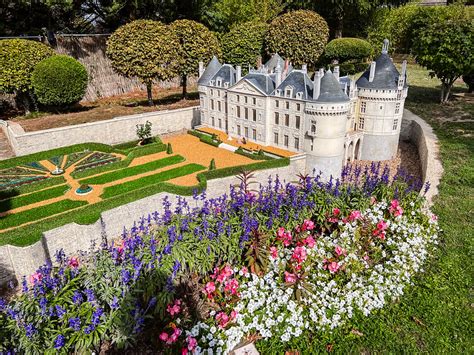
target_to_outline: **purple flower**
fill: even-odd
[[[37,329],[30,323],[29,323],[25,325],[26,336],[31,339],[36,333],[37,335]]]
[[[74,291],[72,299],[73,303],[77,305],[81,304],[83,302],[83,298],[82,294],[78,291]]]
[[[73,330],[78,331],[81,329],[81,322],[79,317],[73,317],[69,319],[69,325]]]
[[[93,290],[89,289],[87,289],[83,292],[86,294],[87,300],[89,302],[93,302],[95,300],[95,296]]]
[[[91,321],[92,325],[96,326],[100,324],[100,318],[103,314],[104,313],[102,308],[97,308],[93,313]]]
[[[54,348],[57,349],[61,349],[65,344],[65,337],[62,335],[58,335],[54,342]]]
[[[55,307],[56,313],[59,318],[61,318],[65,315],[66,311],[66,310],[59,305],[56,305]]]
[[[114,309],[114,310],[119,308],[119,301],[117,297],[115,295],[111,304],[111,308]]]
[[[86,334],[90,334],[91,332],[95,330],[95,326],[91,325],[87,326],[84,330],[85,335]]]
[[[56,251],[55,256],[56,262],[60,264],[64,262],[66,258],[66,257],[65,253],[63,249],[60,249]]]

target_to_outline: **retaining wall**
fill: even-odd
[[[136,132],[136,125],[145,123],[147,121],[152,122],[152,134],[158,135],[180,131],[184,129],[190,129],[199,123],[199,106],[182,109],[159,111],[113,118],[113,119],[76,125],[31,132],[25,132],[22,127],[18,124],[2,121],[2,127],[9,140],[11,146],[15,154],[19,156],[71,145],[76,144],[90,142],[95,142],[107,144],[119,144],[137,139]]]

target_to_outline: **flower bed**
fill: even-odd
[[[423,199],[412,188],[412,183],[398,173],[396,182],[387,185],[388,176],[375,170],[361,174],[345,174],[345,181],[332,181],[328,183],[302,176],[298,185],[282,186],[278,180],[252,193],[246,184],[231,190],[230,195],[210,200],[196,194],[193,199],[202,201],[203,207],[194,209],[191,204],[180,197],[173,212],[169,200],[164,200],[164,214],[155,213],[143,219],[120,239],[104,245],[97,251],[67,259],[59,252],[56,266],[47,265],[22,283],[24,293],[8,303],[0,301],[0,351],[41,352],[54,348],[65,352],[100,351],[102,346],[121,348],[134,346],[142,351],[149,349],[171,353],[199,353],[210,347],[216,353],[230,351],[240,340],[261,338],[281,344],[292,338],[292,345],[307,332],[323,334],[352,321],[355,315],[368,315],[394,298],[400,297],[414,274],[420,271],[436,240],[437,228],[436,217],[422,210]]]
[[[82,171],[86,169],[90,169],[93,168],[107,164],[109,164],[120,160],[120,158],[107,153],[99,152],[94,152],[88,157],[82,161],[80,163],[76,168],[75,171]]]

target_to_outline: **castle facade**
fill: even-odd
[[[381,54],[362,75],[357,81],[339,75],[339,67],[335,67],[333,72],[321,69],[314,74],[312,81],[304,64],[301,69],[295,69],[275,53],[268,62],[256,69],[252,69],[242,78],[241,67],[221,63],[214,57],[205,68],[200,62],[198,86],[200,98],[201,124],[224,132],[232,139],[245,139],[263,146],[273,146],[294,152],[306,154],[306,172],[321,171],[326,175],[339,176],[344,164],[356,159],[378,161],[391,159],[396,156],[405,99],[407,95],[406,61],[400,74],[388,54],[388,41],[385,39]]]

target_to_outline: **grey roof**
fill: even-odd
[[[228,64],[225,64],[221,66],[221,67],[214,75],[211,79],[211,80],[215,80],[219,77],[221,78],[223,83],[225,82],[229,82],[229,86],[233,85],[236,81],[236,71],[232,66]]]
[[[334,75],[329,69],[321,79],[320,90],[320,94],[316,101],[319,102],[343,102],[350,101],[348,97],[344,92],[342,88],[340,83]]]
[[[376,63],[374,79],[372,82],[369,82],[370,70],[370,66],[356,82],[357,86],[361,88],[389,89],[398,89],[398,81],[400,74],[396,68],[388,54],[383,53],[376,59]],[[405,80],[404,87],[407,87],[407,81]]]
[[[262,73],[249,73],[243,78],[259,89],[263,92],[268,95],[274,91],[275,87],[275,83],[272,79],[270,75]]]
[[[266,69],[270,72],[274,72],[275,69],[278,65],[279,64],[282,71],[284,70],[285,62],[285,61],[278,53],[274,53],[271,57],[264,65]],[[290,72],[293,70],[293,66],[289,63],[288,72]]]
[[[306,100],[312,99],[313,85],[312,81],[305,72],[298,70],[292,70],[286,77],[277,89],[280,89],[283,93],[287,86],[292,86],[293,88],[292,98],[296,98],[296,94],[299,92],[303,93],[301,99]]]
[[[207,85],[209,82],[222,66],[215,55],[213,57],[207,66],[204,72],[198,81],[198,85]]]

